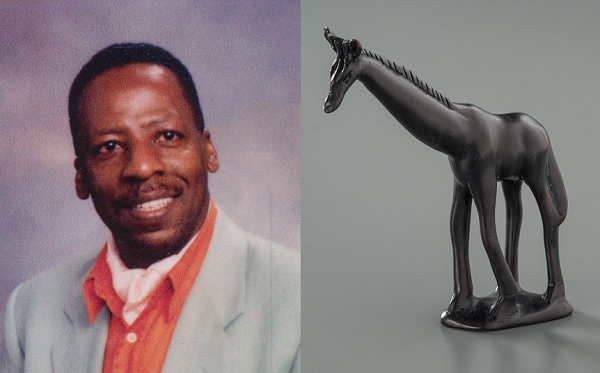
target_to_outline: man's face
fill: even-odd
[[[208,131],[200,132],[195,125],[191,108],[175,75],[163,66],[149,64],[132,64],[104,72],[89,83],[82,96],[80,113],[83,153],[77,161],[76,187],[78,196],[83,199],[91,195],[96,210],[115,238],[122,257],[137,256],[144,257],[153,262],[180,250],[201,227],[209,207],[209,195],[207,185],[207,171],[214,172],[218,169],[218,159]]]

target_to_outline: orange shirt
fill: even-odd
[[[211,208],[201,229],[191,246],[169,273],[164,282],[160,284],[151,296],[146,308],[132,325],[128,326],[122,318],[123,303],[112,286],[112,276],[106,260],[106,245],[102,250],[83,284],[83,293],[87,308],[89,322],[92,324],[101,310],[106,304],[111,312],[111,317],[105,351],[103,373],[152,373],[161,371],[182,306],[198,275],[209,246],[215,225],[217,210],[211,200]]]

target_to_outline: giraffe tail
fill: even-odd
[[[566,217],[568,205],[568,201],[565,187],[552,147],[550,147],[548,156],[547,173],[549,191],[552,197],[556,210],[560,217],[560,224]]]

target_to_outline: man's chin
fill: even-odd
[[[124,254],[132,259],[147,261],[148,260],[157,261],[178,253],[190,239],[181,236],[183,235],[168,231],[160,230],[162,231],[144,232],[131,235],[115,235],[115,241],[120,253]],[[127,250],[127,254],[122,252]]]

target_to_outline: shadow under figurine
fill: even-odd
[[[548,321],[568,316],[574,310],[566,298],[558,251],[559,227],[567,214],[567,197],[562,178],[545,129],[536,121],[524,113],[491,114],[474,105],[454,103],[421,80],[406,68],[363,48],[359,41],[341,39],[325,27],[325,37],[337,55],[330,71],[330,89],[324,105],[324,112],[331,113],[339,107],[347,90],[358,79],[408,131],[419,140],[434,149],[448,155],[454,178],[454,189],[451,213],[451,236],[454,264],[454,290],[450,304],[441,316],[442,324],[451,327],[479,330],[496,330]],[[529,186],[538,204],[542,218],[548,277],[548,286],[545,294],[535,294],[523,290],[518,284],[517,251],[522,217],[521,188],[523,181]],[[474,295],[468,253],[469,231],[472,200],[477,208],[482,240],[497,282],[496,293],[480,299]],[[497,181],[501,182],[506,202],[507,222],[505,259],[496,233],[495,212]]]

